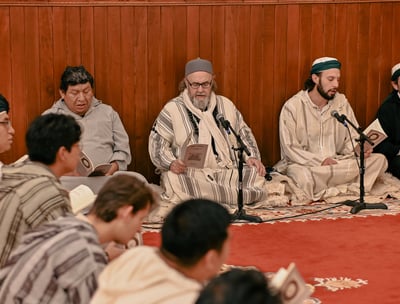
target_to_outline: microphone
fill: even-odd
[[[226,130],[227,134],[230,134],[230,123],[229,121],[224,119],[224,116],[220,113],[216,115],[216,118],[220,123],[225,130]]]
[[[347,118],[344,114],[340,115],[339,114],[336,110],[333,110],[331,113],[332,116],[338,120],[338,121],[346,126],[346,122]]]

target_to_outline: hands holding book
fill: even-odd
[[[170,170],[171,171],[176,174],[181,174],[185,172],[187,167],[183,161],[178,159],[179,160],[176,160],[171,163],[169,168]]]

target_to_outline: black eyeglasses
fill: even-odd
[[[204,89],[209,88],[212,84],[212,80],[208,82],[204,82],[200,83],[196,82],[191,83],[186,77],[186,79],[190,87],[194,89],[198,89],[200,86]]]

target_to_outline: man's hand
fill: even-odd
[[[265,176],[266,174],[266,169],[263,163],[259,160],[253,157],[249,157],[246,162],[248,166],[252,166],[256,167],[257,171],[260,176]]]
[[[364,151],[364,158],[368,158],[373,152],[373,148],[372,147]]]
[[[170,165],[170,166],[169,170],[176,174],[181,174],[185,172],[187,167],[182,160],[174,160]]]
[[[117,171],[118,171],[119,167],[118,163],[116,161],[112,161],[114,162],[111,162],[111,166],[109,170],[105,175],[107,176],[111,176],[112,175]]]
[[[321,164],[322,166],[333,165],[337,164],[337,161],[333,160],[335,159],[330,158],[326,158]]]

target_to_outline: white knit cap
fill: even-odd
[[[310,74],[316,74],[322,71],[333,68],[337,68],[339,69],[341,68],[341,64],[336,58],[330,57],[322,57],[315,60],[314,61],[311,69]]]
[[[397,79],[400,75],[400,63],[396,64],[396,65],[392,67],[391,74],[391,79],[392,81],[396,81]]]

